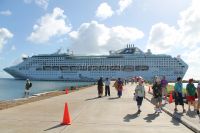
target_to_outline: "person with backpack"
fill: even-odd
[[[30,92],[30,88],[32,87],[32,84],[28,78],[26,81],[25,88],[24,97],[28,97]]]
[[[118,84],[117,89],[118,93],[118,97],[121,98],[122,94],[123,86],[123,82],[120,77],[119,79],[118,77],[117,86]]]
[[[152,90],[153,88],[153,94],[155,101],[155,107],[156,105],[155,112],[157,113],[161,113],[162,99],[162,90],[161,81],[159,77],[158,78],[157,76],[156,81],[153,85]]]

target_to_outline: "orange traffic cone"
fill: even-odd
[[[174,102],[173,101],[172,91],[171,93],[170,91],[169,102],[170,103]]]
[[[69,104],[65,103],[65,107],[64,111],[63,122],[60,124],[67,125],[71,125],[71,121],[70,116],[68,109],[68,105]]]
[[[65,91],[67,95],[69,92],[67,87]]]

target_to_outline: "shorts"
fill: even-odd
[[[25,88],[25,92],[28,93],[31,91],[26,89]]]
[[[155,96],[155,101],[156,103],[161,102],[162,102],[162,97],[160,96],[156,97]]]
[[[195,96],[187,96],[187,100],[190,102],[196,101],[195,100]]]
[[[182,93],[178,93],[178,97],[175,93],[174,95],[175,101],[175,105],[184,105],[183,100],[183,98]]]
[[[141,97],[137,96],[136,101],[137,101],[137,105],[142,105],[143,97]]]

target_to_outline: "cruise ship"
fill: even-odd
[[[60,80],[83,81],[95,81],[101,77],[106,78],[115,79],[119,78],[125,79],[129,79],[133,77],[140,76],[147,80],[152,81],[155,76],[165,76],[168,81],[175,81],[179,76],[183,78],[189,66],[179,57],[181,56],[174,57],[164,54],[155,54],[151,53],[150,49],[146,52],[144,52],[137,47],[134,46],[134,44],[128,44],[127,47],[116,51],[109,51],[109,54],[105,55],[98,55],[84,56],[76,55],[71,52],[61,53],[60,50],[55,53],[51,54],[47,54],[35,55],[31,57],[24,57],[22,62],[14,66],[8,67],[3,70],[8,73],[16,79],[21,79],[42,80]]]

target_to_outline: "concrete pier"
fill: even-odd
[[[138,116],[137,111],[137,106],[135,101],[133,101],[133,94],[135,86],[131,84],[124,86],[123,96],[118,99],[116,90],[111,86],[111,96],[97,98],[97,86],[92,86],[82,90],[59,96],[15,107],[3,110],[0,111],[0,132],[3,133],[158,133],[168,133],[172,132],[177,133],[193,133],[190,129],[183,125],[178,121],[163,111],[162,113],[158,114],[154,114],[154,107],[148,100],[144,100],[141,108],[142,112]],[[70,115],[72,120],[70,125],[61,125],[64,110],[65,102],[69,103],[68,104]]]

